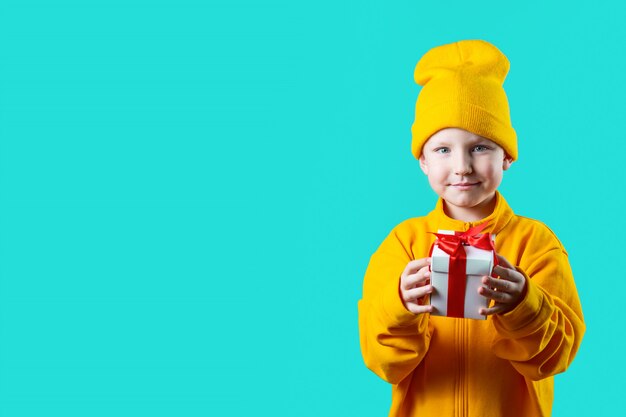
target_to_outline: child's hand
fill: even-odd
[[[425,296],[432,292],[432,287],[429,283],[430,272],[429,271],[429,266],[431,262],[431,258],[422,258],[422,259],[410,261],[407,265],[401,276],[400,285],[400,290],[401,298],[406,309],[415,314],[420,314],[432,311],[432,305],[425,305]]]
[[[499,279],[486,276],[482,277],[482,281],[488,288],[481,287],[478,291],[482,296],[495,301],[493,307],[480,309],[479,314],[485,315],[502,314],[512,310],[520,303],[524,295],[526,282],[525,277],[512,266],[504,257],[498,255],[499,265],[494,267],[493,271],[499,276]]]

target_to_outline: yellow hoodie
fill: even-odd
[[[426,216],[407,220],[395,227],[372,256],[364,279],[363,296],[359,303],[359,321],[361,349],[366,366],[393,386],[390,416],[485,417],[550,416],[553,398],[553,375],[565,371],[576,354],[585,330],[582,311],[566,252],[554,233],[541,222],[515,215],[499,192],[495,211],[485,219],[470,223],[452,219],[445,215],[441,198],[434,210]],[[496,250],[527,277],[527,291],[524,299],[514,310],[502,315],[490,316],[486,321],[412,314],[404,307],[399,294],[399,277],[410,260],[427,257],[435,236],[428,233],[441,229],[463,231],[483,222],[489,223],[484,232],[496,234]]]

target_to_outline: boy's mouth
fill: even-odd
[[[456,189],[463,190],[467,190],[478,185],[480,183],[478,182],[462,182],[458,183],[454,183],[450,185],[456,188]]]

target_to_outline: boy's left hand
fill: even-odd
[[[520,303],[524,296],[526,281],[525,277],[512,266],[504,257],[497,255],[499,264],[493,268],[493,272],[500,278],[494,278],[483,275],[482,282],[489,288],[479,287],[478,294],[495,301],[492,307],[480,309],[479,314],[484,315],[503,314],[512,310]]]

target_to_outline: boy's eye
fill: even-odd
[[[474,146],[474,148],[472,150],[476,152],[483,152],[489,150],[490,148],[484,145],[476,145],[478,146]]]
[[[434,149],[434,153],[445,154],[450,152],[450,149],[447,147],[441,147]]]

